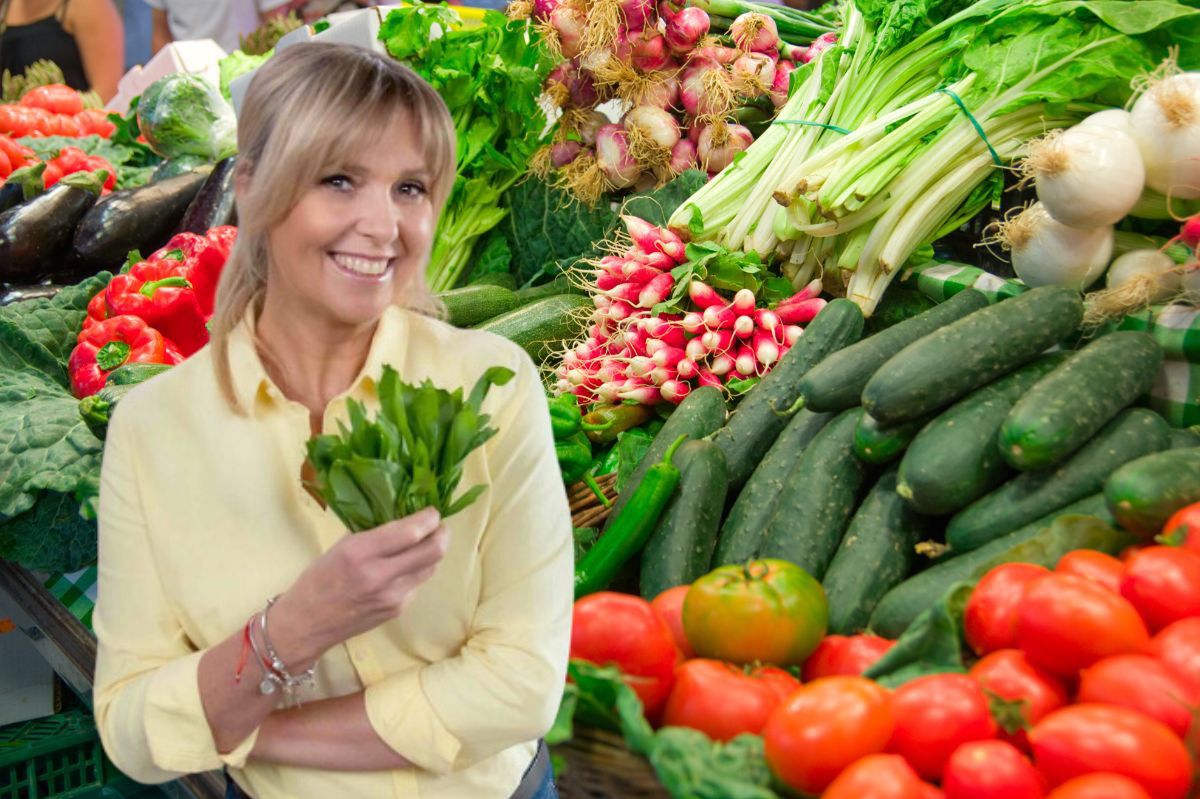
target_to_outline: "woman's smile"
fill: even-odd
[[[381,282],[391,279],[394,268],[395,258],[388,256],[375,256],[336,252],[326,253],[336,269],[356,279],[365,280],[373,282]]]

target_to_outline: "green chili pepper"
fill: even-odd
[[[682,434],[667,450],[661,461],[650,467],[633,493],[598,541],[577,564],[575,571],[575,599],[605,589],[616,575],[621,566],[643,548],[675,490],[680,478],[680,471],[672,462],[673,456],[687,436]]]
[[[583,417],[583,429],[588,431],[588,438],[595,444],[607,444],[615,441],[620,433],[643,424],[653,418],[655,412],[651,406],[636,404],[609,406],[599,406]]]
[[[564,394],[549,401],[549,410],[552,426],[553,434],[556,441],[562,441],[580,432],[582,423],[582,415],[579,408],[577,398],[572,394]]]
[[[592,456],[591,446],[584,433],[580,431],[564,440],[555,441],[556,453],[564,482],[568,484],[578,482],[591,466]]]

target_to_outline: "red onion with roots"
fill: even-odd
[[[742,14],[735,19],[730,28],[730,34],[738,48],[744,52],[763,53],[775,53],[780,41],[777,27],[773,19],[763,14],[751,12]]]
[[[753,137],[749,130],[740,125],[718,122],[704,128],[697,149],[700,164],[711,173],[719,172],[732,163],[737,153],[745,151],[753,142]]]
[[[694,49],[709,32],[711,25],[711,20],[708,14],[702,9],[689,6],[680,11],[672,18],[667,20],[665,28],[665,35],[668,45],[672,51],[678,54],[688,53]]]

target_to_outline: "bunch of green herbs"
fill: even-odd
[[[491,367],[480,377],[465,401],[462,388],[451,392],[437,387],[427,379],[418,386],[403,382],[395,369],[386,365],[378,385],[379,413],[370,419],[362,403],[348,401],[349,427],[339,421],[339,433],[315,436],[307,442],[308,457],[317,477],[308,483],[353,533],[372,528],[434,506],[445,519],[462,510],[476,500],[486,487],[477,484],[452,501],[463,473],[463,463],[467,455],[498,432],[488,424],[491,418],[480,410],[491,385],[504,386],[515,374],[506,367]]]

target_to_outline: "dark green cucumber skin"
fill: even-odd
[[[745,563],[756,556],[761,546],[765,528],[787,483],[787,479],[810,442],[835,416],[830,413],[816,413],[805,409],[793,416],[740,491],[722,527],[714,559],[714,566]]]
[[[1150,390],[1163,359],[1163,349],[1150,334],[1137,331],[1120,331],[1105,335],[1089,344],[1033,386],[1013,407],[1000,431],[1000,448],[1009,465],[1021,470],[1045,469],[1063,461],[1082,446],[1122,409]]]
[[[805,407],[821,412],[840,411],[859,405],[864,388],[876,370],[904,348],[933,331],[987,306],[988,302],[985,295],[973,289],[965,289],[941,304],[868,337],[830,356],[805,374],[800,383],[800,391],[805,400]]]
[[[1048,286],[1036,288],[983,309],[936,330],[903,349],[877,370],[862,391],[862,405],[871,415],[883,422],[892,424],[926,416],[1027,362],[1076,331],[1082,320],[1083,307],[1079,292],[1063,287]]]
[[[1074,542],[1074,546],[1029,547],[1057,517],[1068,515],[1094,516],[1109,524],[1113,523],[1102,494],[1095,494],[1058,510],[975,550],[948,558],[918,573],[888,591],[877,604],[871,616],[869,627],[872,632],[888,638],[898,637],[919,614],[931,606],[955,583],[975,580],[1000,563],[1017,561],[1033,562],[1051,569],[1067,551],[1079,548],[1096,548],[1102,544],[1106,553],[1116,554],[1130,542],[1128,538],[1115,542]]]
[[[697,440],[709,436],[720,428],[725,421],[726,411],[724,398],[720,390],[711,386],[704,386],[692,391],[674,410],[666,420],[622,491],[618,494],[605,525],[605,530],[635,490],[650,467],[661,460],[668,449],[680,435],[687,435],[690,439]]]
[[[950,518],[946,531],[946,540],[952,551],[965,552],[978,547],[1072,502],[1102,490],[1107,477],[1123,465],[1143,456],[1166,449],[1169,441],[1169,429],[1164,419],[1152,411],[1137,408],[1124,411],[1111,421],[1086,445],[1065,462],[1053,469],[1022,473]]]
[[[1158,535],[1166,522],[1174,512],[1187,505],[1200,501],[1200,448],[1183,448],[1164,451],[1142,457],[1125,464],[1111,474],[1105,483],[1104,489],[1108,508],[1122,527],[1143,537]]]
[[[897,470],[893,466],[880,477],[857,511],[824,576],[823,585],[829,605],[829,633],[850,635],[859,632],[867,626],[872,612],[881,598],[908,576],[916,558],[915,548],[923,534],[923,521],[896,493]]]
[[[662,592],[675,586],[689,584],[709,571],[718,536],[727,490],[727,471],[722,451],[709,440],[686,441],[675,454],[674,463],[681,471],[679,487],[644,548],[641,560],[640,593],[645,599],[652,599]]]
[[[856,428],[854,442],[855,455],[868,464],[885,464],[894,460],[903,453],[927,420],[917,420],[891,425],[884,425],[864,412]]]
[[[825,306],[806,328],[802,337],[743,400],[714,439],[724,452],[729,470],[731,490],[737,490],[747,480],[757,464],[785,426],[796,408],[799,397],[799,383],[804,374],[831,354],[858,340],[863,330],[864,318],[858,306],[846,299],[835,299]]]
[[[921,430],[910,444],[900,464],[898,491],[918,512],[934,515],[943,515],[957,512],[1002,483],[1011,473],[996,443],[998,432],[1009,412],[1022,395],[1045,375],[1071,356],[1068,352],[1047,355],[996,381],[975,391],[938,415]]]
[[[815,437],[789,476],[787,485],[779,498],[775,511],[766,527],[759,557],[783,559],[798,565],[818,580],[822,578],[840,543],[858,502],[867,476],[867,467],[853,453],[853,437],[862,409],[851,409],[840,414]]]
[[[495,333],[513,341],[523,348],[536,362],[540,362],[565,341],[571,340],[581,333],[586,325],[581,316],[582,309],[592,307],[592,302],[583,296],[563,294],[544,298],[487,320],[475,328]]]
[[[512,310],[520,304],[513,290],[501,286],[481,283],[439,293],[436,297],[442,301],[447,310],[447,322],[460,328],[478,324]]]
[[[1200,447],[1200,433],[1191,428],[1173,428],[1170,432],[1170,447],[1173,449],[1179,449],[1196,447]]]

